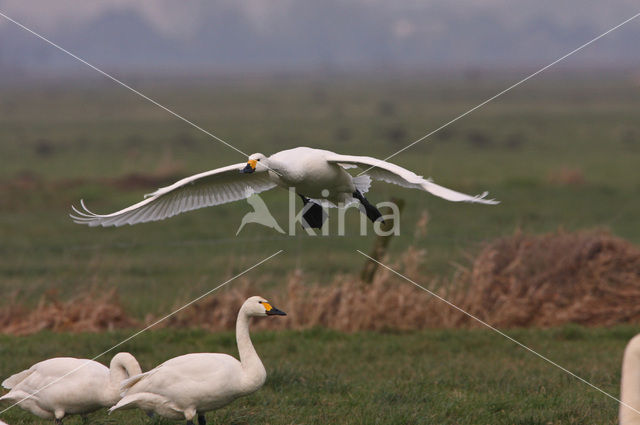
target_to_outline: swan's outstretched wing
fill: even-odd
[[[81,200],[81,210],[72,206],[74,213],[70,215],[74,222],[91,226],[119,226],[161,220],[188,211],[205,207],[223,204],[247,198],[252,193],[259,193],[277,186],[270,180],[267,172],[259,170],[249,174],[239,172],[247,163],[240,163],[205,172],[188,177],[145,196],[145,200],[119,211],[109,214],[102,215],[93,213],[86,208]]]
[[[409,188],[424,190],[444,199],[457,202],[462,201],[489,204],[498,204],[499,202],[492,199],[485,199],[488,193],[488,191],[476,196],[472,196],[455,191],[436,184],[402,167],[372,157],[343,155],[332,153],[327,155],[326,160],[331,163],[346,164],[351,164],[364,169],[366,174],[370,175],[374,180],[379,180]]]

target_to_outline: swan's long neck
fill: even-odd
[[[620,425],[640,425],[640,414],[632,409],[640,410],[640,334],[631,340],[625,350],[622,366],[621,391],[621,400],[624,404],[620,404],[619,421]],[[633,409],[628,408],[625,404],[632,407]]]
[[[266,378],[266,371],[251,341],[249,333],[249,324],[250,318],[242,308],[236,321],[236,337],[240,359],[244,375],[243,378],[243,384],[248,391],[255,391],[263,384]]]
[[[140,366],[136,359],[130,353],[118,353],[112,360],[110,364],[110,384],[118,388],[123,380],[135,375],[142,373]]]

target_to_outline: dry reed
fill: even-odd
[[[413,247],[408,248],[390,267],[486,322],[498,327],[553,326],[571,323],[593,326],[640,322],[640,250],[631,244],[604,231],[584,231],[571,233],[560,231],[544,235],[528,235],[520,232],[485,244],[467,268],[463,268],[451,279],[440,282],[423,274],[425,252]],[[213,331],[233,329],[238,309],[248,296],[260,294],[288,313],[288,317],[277,320],[256,320],[253,326],[259,329],[302,329],[314,327],[325,327],[348,332],[363,330],[403,330],[478,326],[477,322],[386,269],[380,268],[372,284],[363,284],[355,274],[337,275],[331,283],[310,283],[301,270],[292,271],[280,287],[265,293],[247,279],[236,282],[232,288],[212,295],[163,322],[164,327],[198,327]],[[23,334],[45,329],[57,331],[93,331],[132,326],[136,323],[121,309],[116,291],[101,294],[89,293],[63,304],[54,297],[42,300],[36,310],[28,311],[14,302],[0,312],[0,332]]]
[[[34,333],[43,330],[75,332],[96,332],[120,328],[130,328],[139,324],[126,313],[120,304],[116,289],[101,292],[96,289],[92,289],[65,302],[60,301],[55,291],[45,294],[34,309],[28,309],[15,302],[16,294],[6,308],[0,309],[0,332],[10,334],[21,335]]]

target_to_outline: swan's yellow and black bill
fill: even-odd
[[[241,173],[253,173],[255,170],[257,163],[257,161],[255,160],[249,160],[246,166],[241,171]]]
[[[262,302],[262,304],[265,308],[267,316],[268,315],[279,315],[286,316],[286,313],[272,306],[268,303],[266,302]]]

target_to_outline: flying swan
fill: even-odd
[[[110,214],[95,214],[88,209],[81,200],[81,210],[72,205],[74,213],[70,215],[74,222],[91,226],[117,226],[162,220],[187,211],[245,199],[253,193],[259,193],[276,187],[293,188],[302,199],[306,212],[302,215],[310,226],[316,228],[322,227],[324,217],[321,204],[327,203],[331,206],[346,205],[357,200],[362,204],[369,219],[375,222],[382,214],[362,195],[367,192],[373,179],[395,184],[403,187],[422,190],[450,201],[497,204],[495,200],[486,198],[487,192],[473,197],[436,184],[402,167],[372,157],[341,155],[329,151],[304,147],[277,152],[269,157],[259,153],[250,155],[247,163],[240,163],[193,175],[145,196],[145,200]],[[353,176],[344,170],[358,167],[365,170],[360,175]]]
[[[186,419],[188,424],[193,424],[193,418],[197,415],[199,425],[205,425],[205,412],[223,407],[239,397],[253,393],[263,386],[266,378],[266,371],[250,340],[249,323],[251,317],[258,316],[287,315],[272,306],[263,297],[253,296],[245,301],[239,311],[236,324],[236,337],[240,361],[226,354],[214,353],[196,353],[183,355],[169,360],[147,372],[130,378],[124,381],[121,386],[123,398],[109,410],[140,408],[149,414],[153,412],[170,419]]]
[[[0,398],[0,401],[8,401],[44,419],[55,419],[56,424],[61,424],[65,415],[90,413],[103,407],[111,407],[121,398],[119,388],[124,379],[141,373],[141,369],[137,361],[131,354],[122,352],[115,355],[111,361],[109,368],[93,360],[64,357],[48,359],[34,365],[28,369],[13,375],[5,380],[1,385],[11,391]]]

